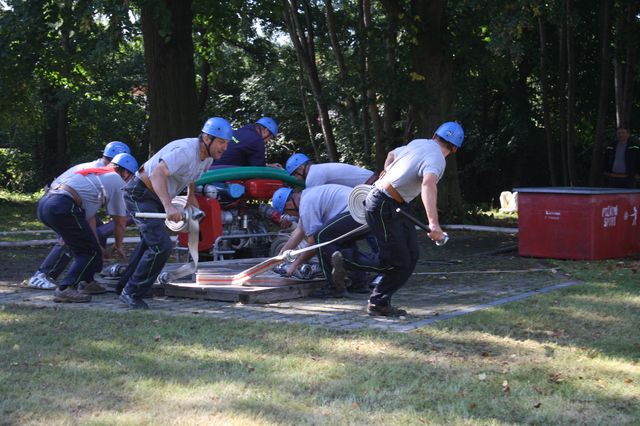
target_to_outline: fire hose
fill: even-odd
[[[158,278],[160,282],[164,284],[192,274],[196,272],[199,258],[198,246],[199,242],[199,223],[204,217],[204,212],[193,206],[187,206],[187,197],[183,196],[177,196],[172,200],[172,204],[182,212],[183,219],[178,222],[174,222],[167,219],[166,213],[153,213],[141,212],[135,213],[135,217],[145,218],[165,219],[165,224],[167,228],[176,233],[184,232],[188,233],[188,245],[189,251],[192,261],[187,263],[172,271],[162,272]]]
[[[366,212],[364,204],[366,198],[373,187],[372,185],[361,184],[354,187],[349,196],[348,205],[350,214],[355,221],[362,224],[366,224]],[[420,228],[428,233],[431,232],[430,228],[408,212],[400,208],[396,208],[395,212],[404,216]],[[443,231],[443,237],[440,241],[435,241],[435,245],[442,246],[448,242],[449,238],[447,233]]]

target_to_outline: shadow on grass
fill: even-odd
[[[142,313],[119,314],[87,311],[41,310],[10,306],[1,311],[0,386],[2,416],[11,423],[84,421],[100,419],[101,413],[123,413],[115,418],[121,422],[142,421],[141,412],[152,412],[156,423],[175,421],[198,424],[204,411],[216,419],[287,424],[493,424],[497,422],[551,424],[558,423],[633,424],[640,416],[623,381],[630,365],[611,361],[597,354],[576,369],[564,359],[575,360],[581,341],[574,339],[554,343],[556,355],[550,356],[544,339],[523,343],[522,337],[483,326],[483,321],[403,335],[369,332],[339,332],[296,326],[164,316]],[[499,316],[493,320],[514,320]],[[598,387],[598,380],[604,381],[605,387]]]

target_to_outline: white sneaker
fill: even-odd
[[[38,289],[49,290],[53,290],[57,288],[57,285],[48,277],[42,272],[38,271],[30,278],[27,284],[27,287]]]

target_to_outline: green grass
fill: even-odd
[[[4,190],[0,190],[0,215],[3,219],[0,223],[0,231],[20,231],[29,229],[34,230],[47,228],[37,219],[36,212],[37,202],[44,193],[40,192],[29,194],[18,194],[9,192]]]
[[[170,317],[157,314],[37,309],[9,306],[0,311],[0,416],[12,424],[250,424],[412,425],[433,424],[488,425],[525,424],[640,424],[640,337],[638,261],[561,262],[561,268],[586,284],[440,323],[408,334],[390,334],[372,331],[338,332],[301,326],[214,320],[197,317]]]

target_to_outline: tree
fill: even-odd
[[[147,94],[149,106],[149,128],[150,154],[158,150],[172,140],[198,134],[198,121],[194,63],[194,51],[192,35],[192,13],[190,0],[165,0],[161,2],[142,1],[141,19],[148,84]]]

